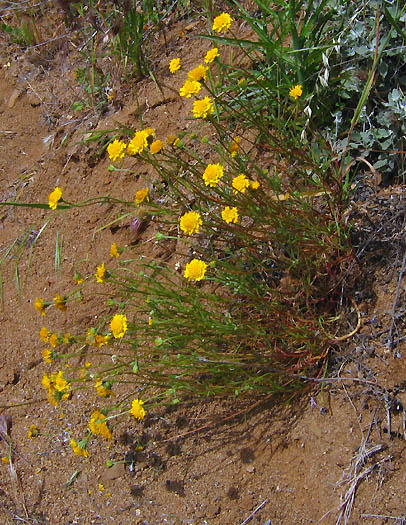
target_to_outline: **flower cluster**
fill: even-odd
[[[52,404],[56,406],[58,405],[59,401],[68,399],[71,397],[70,384],[64,377],[63,371],[59,371],[58,373],[54,373],[49,376],[45,373],[43,377],[41,383],[44,388],[48,390],[48,401]]]

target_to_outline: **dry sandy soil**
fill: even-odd
[[[68,442],[84,430],[97,398],[76,396],[56,409],[47,402],[40,380],[49,367],[42,361],[42,345],[38,333],[44,322],[55,331],[82,331],[97,316],[109,311],[95,296],[62,314],[54,309],[43,320],[32,306],[36,296],[49,297],[71,291],[76,262],[89,271],[108,257],[112,241],[130,250],[152,250],[153,222],[134,245],[127,225],[115,230],[105,229],[93,235],[110,220],[111,209],[101,205],[57,215],[36,243],[28,273],[30,242],[24,246],[19,267],[21,294],[15,287],[15,258],[5,256],[9,245],[29,231],[33,240],[51,212],[37,209],[0,207],[0,245],[5,299],[0,313],[2,333],[0,351],[0,422],[11,438],[14,469],[0,461],[0,523],[99,524],[258,524],[341,523],[361,524],[406,523],[404,492],[406,477],[404,411],[406,404],[406,348],[403,340],[388,350],[388,332],[393,323],[395,341],[402,338],[405,293],[402,275],[404,228],[403,186],[397,181],[387,188],[370,186],[355,199],[349,212],[356,224],[354,231],[364,275],[353,295],[362,315],[360,330],[331,357],[331,380],[309,386],[306,392],[288,405],[258,399],[186,401],[175,408],[153,410],[141,425],[127,418],[114,427],[114,439],[107,447],[103,442],[92,443],[92,454],[86,461],[73,455]],[[76,201],[101,194],[127,198],[150,181],[149,168],[140,164],[138,177],[124,173],[110,174],[108,157],[97,154],[97,145],[82,142],[83,134],[92,129],[110,129],[120,123],[137,128],[137,106],[131,86],[120,87],[116,99],[103,115],[91,109],[75,112],[71,104],[85,97],[73,73],[84,61],[66,38],[25,52],[3,39],[0,48],[0,201],[45,202],[55,185],[63,186],[66,200]],[[168,60],[179,55],[188,69],[199,62],[208,45],[194,38],[194,31],[204,31],[205,23],[197,17],[173,25],[167,35],[167,48],[157,37],[154,75],[164,88],[161,93],[149,78],[138,82],[135,87],[147,124],[157,129],[162,136],[179,131],[190,106],[175,95],[176,83],[167,70]],[[56,235],[63,236],[62,269],[55,272],[54,259]],[[62,13],[52,10],[52,34],[62,34],[65,30]],[[27,431],[32,423],[40,429],[39,437],[28,440]],[[7,438],[0,441],[0,456],[8,456]],[[125,462],[108,469],[105,463],[108,459]],[[198,21],[190,33],[185,27]],[[77,475],[71,484],[65,485],[76,471]]]

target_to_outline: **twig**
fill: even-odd
[[[248,517],[240,524],[242,525],[246,525],[260,509],[266,504],[268,500],[266,498]]]
[[[396,292],[391,315],[392,319],[390,328],[389,333],[387,345],[390,350],[393,348],[393,331],[395,323],[395,314],[400,293],[401,282],[406,268],[406,248],[403,257],[402,266],[399,275]]]
[[[399,525],[406,525],[406,518],[401,516],[398,517],[385,515],[384,515],[364,514],[361,514],[361,517],[383,519],[390,519],[397,520],[399,521]]]

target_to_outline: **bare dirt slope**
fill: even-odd
[[[43,347],[38,334],[44,323],[55,331],[83,330],[95,316],[109,310],[96,296],[63,314],[54,310],[42,319],[31,304],[37,296],[51,297],[71,291],[75,265],[79,260],[88,271],[108,258],[111,242],[151,254],[154,223],[149,226],[134,246],[129,228],[105,229],[93,235],[111,219],[109,207],[96,206],[56,216],[37,241],[30,261],[30,242],[24,244],[19,269],[20,295],[16,286],[15,257],[3,264],[4,302],[1,315],[0,404],[2,429],[11,435],[15,472],[7,463],[0,462],[0,523],[89,524],[239,524],[253,513],[251,523],[265,524],[334,523],[347,511],[349,523],[394,523],[394,517],[405,516],[404,487],[406,472],[403,409],[406,403],[405,342],[399,341],[396,358],[384,345],[403,259],[397,239],[404,237],[403,216],[391,208],[394,199],[401,208],[403,187],[374,188],[370,202],[356,201],[353,212],[361,224],[366,213],[375,226],[364,234],[364,241],[374,234],[374,241],[363,253],[366,273],[371,276],[366,290],[361,284],[356,296],[363,320],[358,334],[344,343],[340,355],[333,356],[335,371],[333,381],[310,385],[305,395],[284,406],[256,400],[209,400],[183,403],[173,410],[157,409],[140,426],[127,419],[117,425],[111,445],[94,444],[90,458],[84,461],[72,454],[68,442],[85,428],[96,399],[79,395],[56,409],[48,403],[40,382],[43,374],[50,370],[41,357]],[[82,96],[73,74],[79,58],[67,44],[53,49],[51,56],[21,51],[3,42],[0,55],[0,201],[47,202],[48,193],[58,184],[64,187],[64,199],[75,201],[106,193],[119,197],[133,195],[151,179],[149,168],[140,164],[138,176],[108,173],[108,158],[98,157],[96,145],[78,143],[89,129],[107,129],[121,123],[137,128],[137,104],[130,91],[121,94],[120,105],[112,105],[103,117],[94,112],[74,113],[70,105]],[[150,79],[141,81],[137,87],[138,98],[144,108],[144,120],[163,135],[177,132],[189,108],[174,93],[176,86],[166,70],[174,48],[187,66],[197,64],[204,51],[190,33],[181,40],[179,27],[169,35],[169,58],[163,52],[154,75],[167,86],[161,93]],[[50,212],[36,209],[0,207],[0,257],[16,239],[23,240],[26,232],[34,241]],[[396,311],[396,340],[403,335],[404,285],[401,280]],[[55,271],[55,244],[57,235],[64,240],[61,271]],[[28,440],[27,431],[32,423],[40,429],[39,437]],[[1,456],[8,456],[7,439],[0,440]],[[124,462],[108,469],[107,459]],[[382,229],[382,220],[388,221],[388,228]]]

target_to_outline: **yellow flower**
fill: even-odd
[[[149,192],[149,188],[147,187],[137,191],[136,194],[135,200],[136,204],[141,204],[144,200],[148,200]]]
[[[2,456],[1,458],[1,462],[5,464],[9,464],[10,462],[9,457],[7,456]]]
[[[126,332],[127,330],[127,319],[125,315],[121,314],[115,314],[112,319],[110,323],[110,328],[114,338],[122,338]]]
[[[151,136],[155,136],[155,129],[151,128],[145,128],[145,129],[141,131],[144,133],[147,139]]]
[[[138,399],[133,399],[131,407],[130,412],[134,417],[140,421],[141,421],[145,418],[146,412],[144,408],[143,407],[144,402],[142,400]]]
[[[206,186],[214,187],[220,180],[223,177],[224,173],[224,167],[219,164],[209,164],[206,168],[203,174],[203,179],[205,183]]]
[[[56,187],[49,195],[48,199],[49,203],[49,207],[54,210],[57,208],[58,203],[62,196],[62,191],[60,187]]]
[[[109,344],[110,340],[110,336],[106,335],[107,336],[103,336],[99,334],[97,334],[94,339],[94,341],[93,345],[96,347],[101,347],[105,345]]]
[[[164,145],[162,141],[158,139],[151,143],[150,150],[151,154],[155,154],[160,152],[162,149]]]
[[[47,376],[47,374],[44,374],[42,379],[41,383],[44,388],[49,390],[51,387],[51,381],[50,377]]]
[[[239,136],[238,138],[237,136],[233,138],[228,147],[228,151],[231,155],[234,158],[237,154],[238,151],[240,147],[239,145],[241,140]]]
[[[135,155],[140,153],[148,146],[147,139],[149,135],[149,133],[145,130],[141,130],[143,131],[137,131],[132,139],[128,145],[128,146],[127,150],[130,155]]]
[[[259,188],[260,187],[260,183],[257,181],[251,181],[250,185],[251,189],[254,189],[255,190]]]
[[[105,420],[105,416],[98,410],[95,410],[92,414],[89,423],[89,430],[94,434],[103,436],[105,439],[110,440],[112,439],[112,434]]]
[[[153,325],[153,320],[150,316],[148,320],[148,325],[151,326]]]
[[[50,345],[54,348],[56,348],[59,344],[59,338],[57,334],[55,333],[54,333],[50,335],[49,340]]]
[[[29,439],[31,439],[39,436],[39,430],[37,426],[35,425],[30,425],[29,429],[27,434]]]
[[[55,308],[56,308],[63,312],[66,311],[66,299],[59,294],[57,294],[54,298],[54,304]]]
[[[74,340],[74,339],[70,333],[68,332],[63,335],[63,343],[65,344],[69,344],[75,341]]]
[[[223,220],[227,223],[237,223],[239,219],[238,210],[236,207],[231,208],[227,205],[222,212],[222,216]]]
[[[41,313],[42,316],[45,316],[45,304],[42,298],[36,298],[34,302],[34,308]]]
[[[248,178],[243,174],[241,174],[236,177],[233,178],[232,185],[233,189],[233,193],[236,194],[239,192],[244,193],[249,186],[250,186],[250,182]]]
[[[115,161],[119,160],[123,158],[125,154],[125,150],[128,146],[123,142],[117,139],[116,139],[108,145],[107,150],[110,160]]]
[[[300,85],[296,85],[290,89],[289,94],[292,98],[296,100],[301,96],[303,92],[302,85],[298,84]]]
[[[181,68],[180,58],[175,58],[170,61],[169,66],[170,73],[174,74],[175,72]]]
[[[199,281],[203,279],[206,273],[207,265],[204,261],[198,259],[194,259],[186,265],[184,275],[189,281],[193,280],[195,281]]]
[[[191,235],[199,232],[199,228],[202,224],[201,215],[197,212],[191,211],[186,213],[181,217],[180,222],[180,227],[183,232],[187,234]]]
[[[47,348],[42,351],[42,356],[45,362],[47,363],[51,363],[52,361],[52,351],[49,349]]]
[[[231,16],[227,13],[223,13],[218,16],[214,19],[212,29],[217,32],[222,32],[227,31],[230,27],[233,20]]]
[[[119,258],[121,254],[119,249],[117,243],[114,242],[111,246],[110,251],[110,256],[114,258]]]
[[[212,114],[214,112],[214,108],[213,101],[209,98],[211,97],[206,96],[202,100],[198,100],[194,101],[193,106],[193,114],[195,118],[206,118],[208,114]]]
[[[100,397],[108,397],[113,394],[112,393],[110,386],[111,388],[111,383],[107,382],[108,381],[103,381],[99,378],[97,378],[95,383],[95,387],[97,392]]]
[[[70,446],[74,454],[78,456],[82,456],[86,458],[89,457],[89,453],[86,449],[81,446],[81,443],[78,443],[74,440],[70,440]]]
[[[69,383],[64,377],[63,371],[59,371],[56,375],[52,373],[51,378],[54,376],[53,381],[55,390],[59,392],[68,392],[70,388]]]
[[[103,262],[99,267],[98,265],[95,275],[96,279],[98,283],[104,283],[107,275],[107,271]]]
[[[40,331],[40,339],[41,337],[42,341],[47,342],[49,341],[49,336],[50,338],[51,333],[46,327],[42,327]]]
[[[202,80],[202,79],[206,80],[207,78],[207,72],[209,68],[206,66],[202,64],[200,64],[193,69],[188,72],[188,80],[192,81],[196,81],[198,82]]]
[[[186,80],[184,84],[180,89],[179,92],[180,96],[184,97],[189,98],[193,95],[194,95],[198,94],[201,88],[201,84],[199,82],[192,80]]]
[[[208,64],[213,62],[215,58],[219,56],[219,52],[218,48],[214,48],[206,52],[204,61]]]

